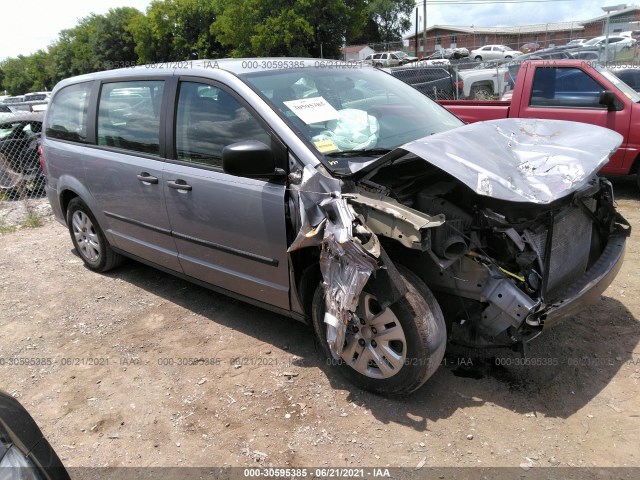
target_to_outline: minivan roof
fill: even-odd
[[[288,70],[298,68],[340,68],[342,64],[347,68],[353,68],[353,62],[349,63],[330,59],[317,59],[286,57],[270,57],[272,58],[208,59],[167,62],[96,72],[68,78],[58,83],[55,90],[71,84],[87,81],[129,77],[151,77],[170,74],[175,75],[184,75],[195,74],[199,76],[205,76],[213,69],[223,70],[235,75],[253,72],[276,70]],[[366,64],[358,64],[358,68],[375,68]]]

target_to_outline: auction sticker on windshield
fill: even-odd
[[[283,102],[286,106],[300,118],[305,124],[311,124],[330,120],[334,120],[338,118],[338,112],[322,97],[316,97],[304,99],[287,101]]]
[[[331,139],[327,139],[325,140],[321,140],[315,141],[313,142],[318,151],[322,153],[328,153],[333,152],[338,150],[338,148],[335,144]]]

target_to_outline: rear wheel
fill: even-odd
[[[406,395],[418,389],[437,369],[444,355],[446,344],[446,328],[441,310],[431,292],[421,279],[403,266],[397,267],[408,290],[407,295],[383,311],[375,296],[363,289],[356,312],[357,324],[348,327],[341,357],[337,359],[333,357],[326,340],[327,336],[327,326],[324,322],[325,303],[322,285],[317,288],[313,299],[312,310],[313,327],[327,362],[357,386],[377,393],[391,395]]]
[[[103,232],[91,211],[81,199],[76,197],[69,202],[67,213],[67,224],[71,235],[72,241],[76,250],[88,268],[97,272],[104,272],[116,267],[122,263],[125,258],[112,250]]]
[[[489,100],[493,98],[493,93],[490,87],[485,85],[480,85],[474,86],[470,89],[470,98],[473,100]]]

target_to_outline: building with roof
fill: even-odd
[[[368,55],[375,53],[371,47],[367,45],[361,45],[359,46],[349,46],[341,48],[342,58],[347,61],[357,61],[362,60]]]
[[[420,58],[425,52],[429,53],[442,48],[456,48],[465,47],[470,50],[489,44],[502,44],[518,50],[526,43],[538,43],[542,48],[565,44],[574,39],[581,38],[590,38],[605,34],[607,14],[584,21],[564,22],[530,25],[499,27],[482,27],[468,26],[434,25],[427,28],[426,33],[427,40],[425,49],[423,42],[423,31],[418,32],[418,47],[416,51],[416,33],[404,36],[404,40],[409,42],[408,51],[415,51]],[[640,29],[640,7],[636,5],[611,13],[609,23],[609,35],[625,31]]]

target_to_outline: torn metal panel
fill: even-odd
[[[375,233],[397,240],[405,246],[412,249],[425,250],[429,246],[425,244],[422,230],[443,225],[445,221],[444,215],[431,216],[401,204],[394,199],[380,194],[374,194],[361,190],[354,194],[349,194],[348,198],[349,202],[356,204],[363,214],[366,220],[366,225]]]
[[[594,174],[608,161],[610,156],[621,144],[623,137],[614,131],[597,126],[574,122],[555,120],[520,119],[514,118],[475,123],[420,139],[402,146],[401,149],[412,153],[455,177],[478,194],[509,201],[546,204],[563,197],[587,183]]]
[[[498,335],[510,326],[517,328],[540,306],[540,300],[533,300],[516,286],[512,281],[505,278],[500,278],[492,276],[480,296],[481,300],[489,304],[482,314],[482,321],[480,324],[482,330],[493,336]]]
[[[327,325],[327,341],[334,357],[339,359],[345,339],[347,326],[354,314],[360,295],[372,272],[378,268],[377,258],[380,254],[380,246],[377,236],[369,229],[340,192],[342,185],[340,181],[326,176],[314,168],[306,166],[299,184],[291,184],[292,195],[296,196],[299,204],[300,229],[296,238],[288,250],[290,252],[303,247],[322,244],[320,265],[325,293],[325,316],[324,321]]]
[[[324,279],[325,299],[325,315],[324,322],[328,325],[327,334],[327,341],[334,357],[339,358],[342,352],[347,327],[356,309],[360,295],[372,272],[377,269],[377,261],[369,255],[353,240],[342,243],[337,242],[332,233],[325,237],[320,262],[321,271]]]
[[[291,252],[301,248],[315,245],[319,246],[322,242],[322,233],[326,219],[326,215],[321,206],[322,201],[338,196],[341,188],[340,180],[324,175],[315,168],[307,165],[303,170],[301,182],[297,185],[291,184],[291,194],[299,205],[300,227],[298,234],[287,251]]]
[[[344,198],[333,198],[323,202],[322,206],[327,215],[327,222],[325,228],[320,259],[320,265],[325,293],[325,316],[324,321],[327,325],[327,341],[331,351],[335,358],[340,357],[345,339],[347,326],[353,316],[357,306],[360,295],[372,272],[378,268],[377,259],[367,252],[358,238],[354,238],[352,230],[357,217]],[[367,232],[369,240],[367,245],[376,245],[371,243],[370,239],[376,235],[372,232]],[[359,226],[366,229],[364,225]]]

